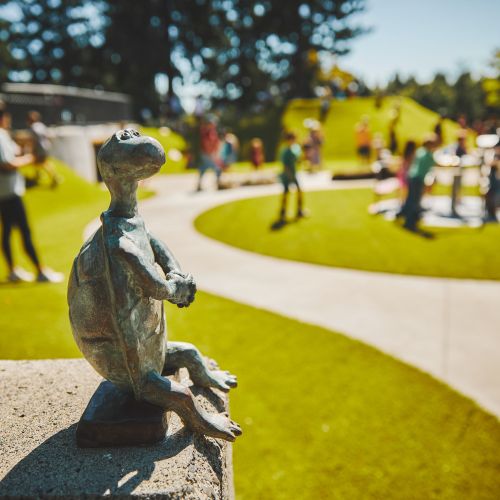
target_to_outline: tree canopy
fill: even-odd
[[[420,83],[413,77],[404,80],[397,74],[389,81],[385,89],[385,94],[405,95],[414,99],[424,106],[435,111],[443,116],[456,119],[463,115],[470,124],[477,120],[482,120],[498,114],[500,107],[500,86],[497,73],[497,78],[474,77],[468,70],[464,71],[454,79],[447,78],[444,74],[438,73],[434,76],[433,80],[427,83]],[[495,68],[495,62],[491,65]]]
[[[19,15],[7,28],[0,26],[0,54],[2,65],[9,68],[3,77],[12,81],[49,82],[122,91],[132,95],[137,113],[145,107],[157,115],[160,100],[154,81],[163,74],[168,82],[168,95],[172,96],[180,82],[206,82],[205,88],[212,99],[234,101],[243,106],[278,95],[285,98],[312,96],[320,58],[325,54],[342,55],[348,52],[351,41],[363,31],[361,27],[353,24],[353,17],[364,9],[364,0],[224,0],[0,0],[0,4],[16,5]]]

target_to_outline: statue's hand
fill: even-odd
[[[188,307],[193,302],[196,291],[196,284],[191,274],[187,274],[176,271],[172,271],[167,276],[167,282],[169,287],[170,295],[168,301],[180,307]]]

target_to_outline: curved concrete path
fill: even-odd
[[[195,230],[192,223],[197,215],[213,206],[238,199],[281,192],[280,187],[276,185],[194,193],[195,177],[190,175],[158,177],[149,184],[159,195],[142,203],[141,210],[151,230],[163,239],[180,259],[184,269],[193,273],[200,289],[238,301],[340,332],[374,346],[437,377],[473,399],[494,414],[500,415],[500,282],[495,282],[416,277],[366,272],[313,265],[273,258],[237,249],[205,237]],[[305,189],[339,189],[370,184],[370,182],[331,182],[326,174],[302,177]]]

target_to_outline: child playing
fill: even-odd
[[[262,140],[258,138],[253,138],[251,142],[250,149],[250,160],[252,164],[255,169],[259,169],[264,162],[264,152]]]
[[[289,188],[291,184],[295,185],[297,192],[297,219],[305,216],[303,208],[303,198],[302,193],[296,174],[296,166],[301,154],[301,148],[297,141],[296,135],[289,131],[285,136],[287,146],[282,150],[280,158],[283,165],[283,171],[280,176],[284,188],[279,221],[283,224],[286,220],[286,211]]]

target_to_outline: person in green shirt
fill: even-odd
[[[287,202],[290,185],[295,185],[297,192],[297,218],[301,218],[305,216],[303,208],[303,198],[302,191],[299,184],[296,173],[296,169],[297,163],[302,153],[301,148],[297,141],[296,134],[289,132],[285,134],[285,138],[287,145],[281,152],[280,159],[283,166],[283,172],[279,175],[284,189],[280,213],[279,222],[285,223],[286,219],[286,212]]]
[[[408,177],[408,192],[407,197],[400,213],[405,219],[404,227],[409,230],[416,232],[421,212],[421,201],[425,186],[424,181],[426,176],[435,164],[433,153],[438,146],[438,137],[434,134],[430,134],[424,141],[422,147],[417,150],[414,160],[409,170]]]

